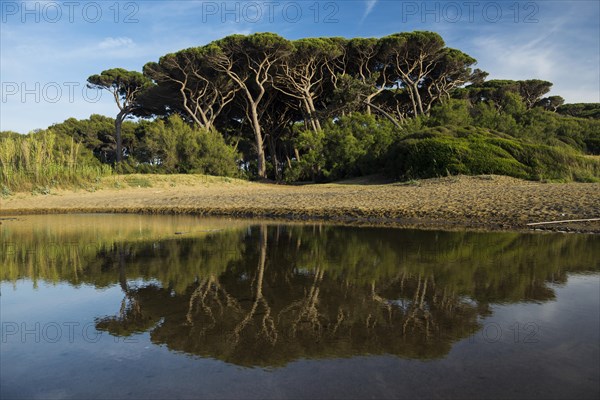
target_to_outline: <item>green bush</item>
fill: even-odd
[[[58,134],[70,137],[88,149],[91,150],[96,158],[103,163],[114,164],[116,159],[115,122],[114,118],[93,114],[87,119],[78,120],[74,118],[70,118],[61,123],[52,125],[49,129]],[[129,121],[125,121],[122,126],[122,137],[123,145],[126,150],[126,159],[132,156],[135,151],[139,146],[139,141],[135,134],[136,127],[140,124]]]
[[[149,171],[167,173],[198,173],[222,176],[239,176],[239,169],[237,163],[238,156],[234,148],[226,144],[222,136],[218,132],[195,129],[183,121],[180,117],[175,115],[166,120],[158,120],[146,126],[145,133],[146,168],[143,163],[138,166]]]
[[[388,174],[396,178],[407,179],[428,178],[459,174],[479,175],[484,174],[495,174],[535,180],[549,180],[560,181],[567,180],[594,181],[600,179],[600,161],[579,155],[573,150],[525,142],[481,128],[437,127],[427,129],[401,139],[393,145],[388,154],[386,170]]]
[[[514,136],[536,143],[569,148],[573,148],[579,151],[591,154],[600,154],[600,150],[596,144],[600,139],[600,121],[591,119],[569,117],[546,111],[540,108],[533,108],[521,116],[519,133]]]
[[[370,174],[377,173],[383,169],[385,161],[385,156],[390,146],[400,134],[399,130],[387,120],[379,119],[372,115],[355,113],[324,124],[323,132],[306,131],[300,132],[296,140],[296,146],[303,151],[303,156],[293,164],[293,168],[286,170],[286,181],[303,180],[329,181]]]
[[[506,133],[513,135],[518,135],[520,128],[514,116],[508,113],[502,112],[498,109],[494,103],[490,102],[483,102],[474,106],[472,110],[474,124],[479,127],[485,128]]]
[[[427,126],[443,126],[447,125],[464,126],[468,126],[473,122],[470,113],[470,106],[467,100],[449,99],[448,101],[433,108],[427,122]]]
[[[565,104],[558,107],[557,112],[561,114],[581,118],[600,119],[600,103],[577,103],[573,104]]]

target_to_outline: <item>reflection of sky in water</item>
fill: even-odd
[[[40,278],[36,283],[26,277],[0,283],[2,334],[0,397],[57,398],[121,397],[172,398],[390,397],[562,397],[593,398],[599,394],[599,339],[600,280],[593,236],[489,234],[435,233],[408,231],[327,228],[323,237],[310,227],[287,231],[278,227],[249,229],[239,222],[240,235],[227,236],[225,242],[203,235],[174,242],[132,242],[131,246],[108,247],[94,262],[105,260],[88,271],[85,265],[77,272],[80,282],[100,281],[99,287],[87,283],[67,284],[56,275],[53,283]],[[300,348],[269,363],[268,355],[271,348],[249,329],[243,335],[242,345],[250,346],[248,354],[211,351],[237,317],[215,311],[217,331],[198,337],[200,330],[188,325],[208,323],[196,314],[187,321],[184,314],[193,302],[192,296],[202,278],[202,262],[231,263],[214,277],[214,284],[227,291],[246,311],[253,305],[259,280],[269,309],[260,309],[254,318],[257,322],[271,309],[280,330],[277,351],[288,346]],[[371,328],[387,343],[369,343],[375,339],[357,323],[340,330],[340,337],[315,336],[316,344],[304,330],[296,338],[286,334],[286,308],[291,300],[306,299],[313,289],[319,288],[318,306],[321,313],[335,315],[338,304],[350,304],[355,317],[392,308],[398,335],[390,335],[385,325]],[[137,315],[130,312],[138,305],[149,320],[129,336],[116,336],[96,329],[99,317],[117,318],[127,304],[130,319]],[[135,231],[168,237],[171,230],[196,227],[197,219],[137,218]],[[420,313],[430,313],[440,329],[427,338],[418,324],[405,338],[402,332],[403,315],[412,313],[421,298]],[[450,256],[444,256],[445,246],[455,240],[459,250],[483,260],[467,282],[453,277],[456,273],[469,268],[469,260],[450,246]],[[85,228],[110,237],[110,228],[87,222],[78,227],[77,218],[59,226],[71,235]],[[369,273],[387,263],[410,271],[402,281],[384,271],[373,287]],[[564,264],[576,272],[567,273],[545,268],[556,259],[546,255],[564,252]],[[453,290],[454,311],[445,313],[435,301]],[[340,243],[362,250],[345,258],[341,271],[334,265],[344,254],[335,244]],[[228,252],[239,251],[244,257],[208,257],[225,244]],[[399,241],[409,250],[398,253],[402,263],[386,257]],[[573,264],[573,254],[585,256],[586,245],[592,261],[583,267]],[[169,274],[177,261],[188,267],[176,271],[200,271],[186,277]],[[130,238],[126,224],[109,217],[120,233]],[[252,365],[251,357],[257,349],[268,356]],[[497,291],[487,303],[479,287]],[[321,279],[311,264],[328,265]],[[258,279],[262,256],[265,260],[263,282]],[[497,245],[491,260],[480,258]],[[62,273],[70,274],[75,265],[63,265]],[[127,298],[118,280],[126,278]],[[188,290],[170,284],[188,282]],[[22,337],[23,326],[38,333],[30,333]],[[323,332],[332,332],[324,318]],[[118,253],[125,251],[128,255],[119,262]],[[428,276],[425,296],[422,276]],[[50,224],[44,238],[53,236]],[[371,249],[377,258],[361,253]],[[517,263],[518,268],[497,271]],[[524,286],[521,291],[502,288]]]
[[[556,287],[556,300],[539,304],[517,304],[494,307],[493,315],[483,320],[484,327],[497,323],[503,330],[502,339],[492,343],[485,340],[480,331],[454,345],[449,354],[441,360],[421,361],[385,356],[362,356],[342,359],[298,360],[276,369],[242,368],[216,360],[190,356],[151,344],[148,333],[138,334],[126,340],[102,333],[97,343],[90,343],[77,334],[72,344],[65,337],[56,343],[22,343],[12,337],[2,344],[2,397],[66,398],[99,397],[230,397],[279,398],[283,396],[356,398],[368,396],[377,397],[425,396],[466,397],[522,395],[526,397],[566,397],[577,392],[584,398],[598,390],[598,294],[600,279],[596,276],[570,276],[568,284]],[[8,283],[2,283],[2,322],[79,322],[81,326],[93,322],[93,316],[113,313],[120,306],[121,294],[118,285],[98,292],[87,285],[74,290],[68,285],[42,285],[33,290],[30,282],[25,280],[18,283],[15,291]],[[534,322],[540,327],[537,343],[515,343],[511,324]]]

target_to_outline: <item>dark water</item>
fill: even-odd
[[[0,398],[523,398],[599,398],[600,236],[583,235],[444,232],[264,223],[184,217],[98,216],[42,216],[5,220],[0,224],[1,308],[2,335],[0,365]]]

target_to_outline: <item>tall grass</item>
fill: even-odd
[[[0,136],[0,182],[2,194],[23,191],[35,191],[46,192],[53,188],[63,188],[84,185],[96,181],[100,178],[112,174],[111,166],[101,164],[89,154],[89,150],[81,148],[81,144],[76,142],[71,138],[59,137],[51,131],[44,131],[38,133],[20,136]]]

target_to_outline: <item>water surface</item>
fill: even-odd
[[[0,230],[0,276],[2,337],[0,364],[0,398],[280,398],[284,397],[391,398],[598,398],[599,393],[600,236],[584,235],[450,232],[267,223],[190,217],[118,215],[83,215],[75,216],[30,216],[1,221]]]

